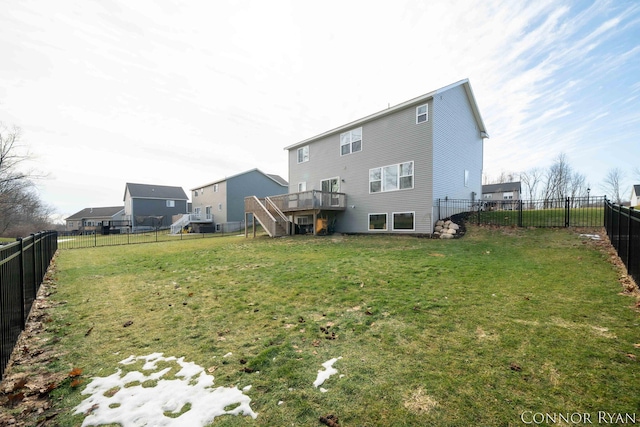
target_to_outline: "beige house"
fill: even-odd
[[[124,206],[117,206],[115,207],[106,207],[86,208],[76,213],[65,219],[66,224],[65,231],[80,234],[97,232],[102,234],[105,230],[116,229],[129,226],[124,220]]]
[[[482,186],[482,199],[483,205],[486,209],[495,210],[513,210],[517,204],[521,199],[521,182],[507,182],[509,183],[504,183],[485,185]]]
[[[633,185],[632,190],[630,201],[630,206],[635,208],[639,208],[640,206],[640,184],[636,185]]]

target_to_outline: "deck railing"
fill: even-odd
[[[346,193],[326,192],[315,190],[300,192],[274,196],[269,197],[272,202],[283,212],[288,212],[304,210],[346,210]]]

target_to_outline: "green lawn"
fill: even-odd
[[[84,417],[70,413],[86,396],[79,394],[92,377],[106,377],[122,367],[117,363],[130,355],[142,356],[157,352],[196,363],[212,372],[216,386],[253,386],[246,393],[258,418],[225,415],[214,419],[215,426],[320,426],[319,416],[335,413],[341,426],[521,426],[521,414],[590,413],[595,423],[598,412],[640,414],[640,383],[638,315],[633,297],[622,295],[617,272],[606,256],[569,229],[487,229],[471,226],[463,239],[445,241],[408,237],[346,236],[245,239],[237,236],[219,238],[64,251],[57,258],[57,292],[50,297],[58,303],[48,327],[63,355],[50,369],[60,371],[82,368],[84,383],[78,387],[59,387],[53,392],[55,405],[64,411],[56,419],[60,426],[79,426]],[[340,372],[325,381],[326,394],[312,385],[323,362],[342,356],[333,366]]]

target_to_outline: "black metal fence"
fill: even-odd
[[[590,197],[535,200],[518,200],[480,201],[453,199],[437,199],[434,208],[439,219],[447,218],[456,215],[462,215],[466,217],[467,222],[483,225],[512,226],[519,227],[602,227],[604,223],[604,207],[606,198],[602,196]]]
[[[605,204],[605,227],[610,241],[617,251],[619,256],[626,266],[628,274],[634,279],[636,283],[640,283],[640,211],[633,208],[628,208],[616,205],[608,201]]]
[[[169,229],[158,229],[127,233],[115,233],[104,234],[95,231],[85,232],[81,234],[73,232],[59,232],[58,247],[61,249],[72,249],[145,243],[176,241],[208,238],[226,236],[233,234],[243,234],[244,225],[241,226],[234,223],[218,224],[215,233],[183,233],[171,234]]]
[[[50,263],[57,249],[57,231],[46,231],[24,238],[20,238],[15,242],[0,247],[0,378],[2,378],[6,366],[20,334],[24,328],[32,305]]]

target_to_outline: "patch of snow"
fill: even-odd
[[[257,415],[250,407],[251,398],[242,393],[251,389],[249,385],[241,391],[236,387],[213,387],[214,377],[205,373],[203,368],[193,362],[185,362],[183,358],[163,357],[161,353],[155,353],[145,356],[131,356],[119,363],[123,365],[129,365],[141,361],[145,362],[142,369],[146,371],[156,371],[147,374],[133,370],[123,376],[121,369],[107,377],[94,377],[81,394],[90,395],[75,408],[74,414],[87,414],[81,427],[109,424],[119,424],[123,427],[156,427],[203,426],[211,424],[215,417],[222,415],[246,415],[255,419]],[[174,368],[170,367],[157,371],[159,362],[173,362],[181,367],[173,379],[162,379],[166,374]],[[231,410],[224,409],[231,406]]]
[[[333,368],[333,364],[338,360],[343,358],[341,356],[337,358],[333,358],[328,361],[323,363],[322,365],[326,370],[319,370],[317,378],[313,383],[314,387],[318,388],[318,386],[322,385],[326,379],[327,379],[332,375],[337,373],[338,371],[337,369]],[[322,392],[326,392],[327,390],[321,389]]]
[[[601,240],[601,237],[597,234],[580,234],[579,237],[584,238],[588,238],[592,240]]]

